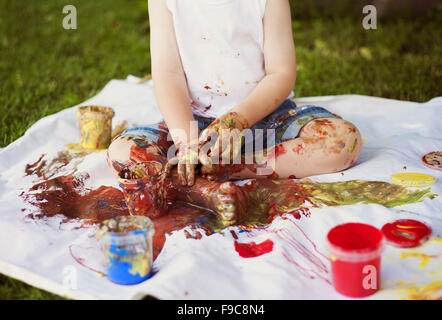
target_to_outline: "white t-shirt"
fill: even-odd
[[[173,16],[176,38],[183,67],[186,76],[194,113],[207,116],[217,117],[227,112],[246,98],[265,75],[263,48],[263,19],[265,10],[266,0],[167,0],[167,5]]]

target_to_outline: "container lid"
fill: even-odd
[[[148,217],[142,216],[121,216],[114,218],[105,220],[100,225],[97,234],[97,239],[105,243],[119,245],[134,243],[147,240],[145,239],[154,232],[154,226],[152,221]]]
[[[327,235],[327,241],[328,249],[332,259],[336,259],[351,262],[357,262],[368,261],[378,257],[381,253],[383,249],[383,236],[379,229],[367,224],[359,223],[345,223],[332,228]]]
[[[115,113],[113,109],[114,108],[102,106],[79,106],[77,110],[77,115],[81,117],[82,116],[88,115],[89,116],[93,115],[98,116],[109,118],[113,117]]]
[[[422,157],[422,161],[425,166],[429,168],[438,170],[442,170],[442,151],[436,151],[428,153]]]
[[[401,185],[407,187],[421,187],[428,186],[434,183],[436,179],[432,176],[426,174],[416,173],[398,173],[400,174],[395,174],[391,176],[391,179],[392,183]]]
[[[428,240],[432,233],[432,229],[428,226],[420,221],[409,219],[401,219],[384,225],[381,230],[386,240],[387,244],[397,247],[402,248],[409,248],[416,247],[422,244]]]

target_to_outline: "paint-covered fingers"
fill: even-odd
[[[230,163],[228,164],[239,163],[237,158],[241,156],[241,149],[243,141],[242,140],[242,133],[238,130],[233,130],[228,134],[227,139],[223,135],[222,141],[221,158],[223,163]],[[219,150],[218,153],[219,155]]]
[[[193,141],[186,144],[180,144],[178,147],[178,152],[176,158],[172,159],[169,163],[177,163],[178,167],[177,170],[180,183],[184,186],[193,186],[195,179],[195,169],[198,162],[198,150],[199,150],[197,141]]]
[[[201,147],[206,144],[214,138],[212,137],[216,137],[218,134],[217,130],[216,130],[212,128],[208,127],[201,132],[198,143],[199,143],[200,148]]]
[[[193,186],[195,181],[195,165],[182,163],[177,165],[177,169],[178,177],[179,181],[182,186]]]
[[[185,164],[178,164],[177,167],[178,179],[180,183],[182,186],[186,186],[187,185],[186,174],[186,169]]]
[[[212,161],[210,157],[211,152],[213,147],[216,142],[218,137],[218,133],[215,130],[207,128],[208,129],[203,130],[200,136],[198,143],[199,153],[198,155],[200,163],[207,166],[211,165]]]
[[[193,186],[195,181],[195,171],[196,165],[190,164],[186,164],[186,178],[187,186]]]

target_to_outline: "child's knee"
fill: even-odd
[[[341,119],[335,118],[318,118],[309,122],[302,128],[300,132],[299,137],[306,138],[332,138],[337,136],[342,129],[343,124],[345,121]]]
[[[362,139],[359,130],[351,123],[345,120],[336,119],[340,121],[339,128],[337,131],[336,135],[332,140],[333,142],[331,148],[335,151],[338,156],[336,160],[339,164],[339,169],[338,171],[346,169],[352,165],[356,161],[360,154],[362,147]]]
[[[113,165],[114,161],[120,162],[124,162],[130,159],[130,152],[133,142],[129,139],[127,139],[123,136],[119,136],[111,142],[107,150],[107,163],[109,167],[112,171],[116,171]]]

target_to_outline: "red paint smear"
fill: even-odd
[[[275,159],[279,157],[281,155],[287,153],[287,151],[284,147],[283,144],[279,144],[279,145],[274,146],[274,152],[271,152],[269,155],[270,160],[271,158],[275,157]]]
[[[293,151],[297,153],[298,155],[299,153],[304,147],[302,143],[300,144],[298,144],[296,148],[293,148]]]
[[[311,211],[310,213],[309,208],[302,207],[288,212],[281,212],[276,209],[276,204],[272,204],[267,210],[267,216],[269,219],[269,223],[270,225],[277,216],[281,216],[285,213],[288,214],[292,216],[296,219],[298,220],[301,218],[301,214],[305,216],[306,217],[310,217],[311,215]],[[272,211],[274,212],[272,214],[271,210]]]
[[[244,243],[240,243],[236,241],[234,243],[235,249],[241,257],[246,258],[248,258],[257,257],[270,252],[273,250],[273,242],[269,239],[259,244],[254,243],[256,242]]]
[[[31,164],[27,164],[25,170],[26,175],[30,175],[34,173],[35,172],[39,172],[39,169],[45,164],[40,162],[42,161],[42,160],[45,155],[46,154],[42,154],[39,159],[35,162]],[[35,170],[30,170],[33,169]]]
[[[146,162],[153,161],[157,160],[158,156],[158,155],[147,152],[147,148],[141,148],[134,144],[134,145],[131,146],[130,153],[130,160],[137,162]]]
[[[280,144],[275,147],[275,156],[276,158],[281,155],[287,153],[287,151],[284,147],[283,144]]]
[[[318,250],[316,245],[295,222],[287,217],[283,217],[281,218],[292,223],[299,231],[304,238],[314,249],[309,251],[308,247],[301,243],[299,238],[287,229],[280,229],[273,232],[291,248],[281,254],[286,258],[286,260],[295,266],[298,272],[298,274],[310,279],[318,278],[324,280],[327,284],[331,285],[331,282],[328,276],[329,272],[327,267],[321,259],[322,258],[329,262],[329,258],[323,254]],[[295,252],[307,261],[307,263],[301,264],[298,258],[293,255]]]

